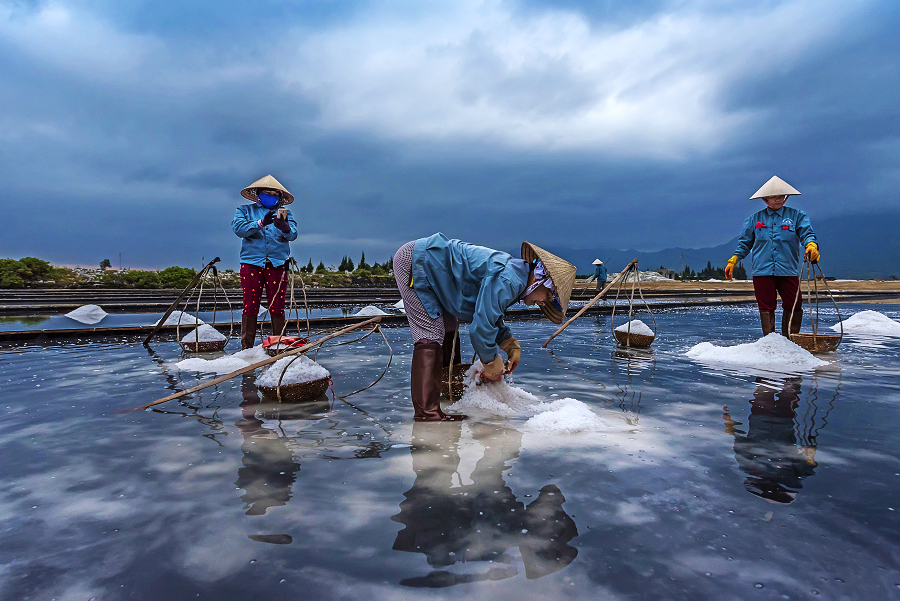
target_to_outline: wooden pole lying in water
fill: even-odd
[[[366,325],[380,322],[382,316],[377,316],[365,321],[349,326],[329,335],[297,348],[288,350],[268,359],[253,364],[194,387],[168,396],[143,406],[121,411],[121,413],[145,409],[155,405],[170,401],[226,381],[237,376],[275,362],[287,356],[305,352],[329,340]]]
[[[610,288],[614,285],[630,270],[632,266],[638,264],[638,259],[635,258],[618,274],[610,281],[604,289],[600,292],[576,314],[564,324],[552,335],[543,343],[542,348],[546,348],[551,341],[571,324],[574,320],[580,316],[608,292]]]

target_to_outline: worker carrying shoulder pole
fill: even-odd
[[[607,278],[607,269],[603,262],[599,259],[595,259],[592,264],[594,265],[594,277],[596,280],[596,290],[602,290],[606,286]]]
[[[283,207],[294,202],[294,197],[270,174],[243,188],[240,195],[253,202],[237,207],[232,223],[234,233],[242,239],[240,258],[240,277],[243,296],[243,306],[241,332],[241,344],[244,349],[254,346],[259,310],[264,285],[274,335],[283,334],[285,322],[286,265],[290,255],[289,242],[298,238],[297,225],[289,210]]]
[[[522,243],[520,260],[506,253],[448,238],[439,233],[406,243],[394,254],[393,265],[395,278],[403,300],[414,343],[411,373],[411,395],[416,421],[452,421],[465,419],[465,415],[446,415],[440,408],[442,368],[451,362],[451,352],[460,321],[470,323],[469,332],[472,345],[484,365],[484,379],[497,381],[517,367],[522,349],[503,320],[505,310],[521,299],[528,305],[537,305],[553,323],[562,323],[575,280],[576,267],[556,256],[527,242]],[[499,355],[501,350],[507,355],[506,363]]]
[[[800,271],[801,244],[805,249],[805,255],[813,264],[820,259],[815,235],[806,212],[784,206],[789,195],[801,195],[797,190],[775,175],[750,198],[761,198],[768,207],[746,218],[735,254],[730,259],[725,269],[726,278],[731,279],[734,266],[750,252],[752,259],[752,281],[760,313],[761,324],[764,336],[775,331],[775,312],[777,301],[776,293],[781,296],[783,313],[782,320],[782,335],[789,338],[791,333],[799,333],[802,316],[802,301],[797,299]]]

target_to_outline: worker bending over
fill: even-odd
[[[801,246],[805,248],[805,255],[813,264],[820,259],[816,237],[807,214],[803,211],[785,206],[788,196],[801,193],[775,175],[750,198],[761,198],[768,207],[745,219],[737,249],[725,268],[726,278],[731,279],[734,266],[750,252],[752,263],[752,281],[759,309],[763,336],[775,331],[775,312],[777,301],[776,293],[781,296],[783,313],[782,320],[782,335],[790,339],[790,334],[799,333],[802,316],[802,299],[798,298]]]
[[[406,243],[394,254],[393,265],[395,278],[403,300],[414,343],[411,373],[411,395],[416,421],[441,421],[466,419],[464,415],[445,415],[440,406],[442,368],[451,363],[451,352],[460,321],[468,323],[472,346],[484,365],[484,379],[498,381],[518,365],[521,354],[520,345],[504,322],[504,312],[521,299],[528,305],[537,304],[550,320],[558,324],[563,321],[575,279],[576,268],[562,259],[527,242],[522,243],[520,260],[504,252],[451,239],[439,233]],[[499,355],[501,350],[507,355],[506,363]]]

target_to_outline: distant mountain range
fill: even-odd
[[[822,255],[821,266],[825,275],[843,279],[888,279],[892,274],[900,278],[900,210],[866,215],[856,215],[818,219],[811,215]],[[734,252],[738,238],[736,237],[723,244],[704,248],[668,248],[653,252],[643,252],[631,249],[619,250],[607,247],[580,249],[552,247],[548,249],[576,265],[579,274],[593,273],[592,261],[598,258],[605,260],[615,252],[608,266],[611,271],[621,270],[632,259],[637,258],[642,271],[666,267],[680,272],[685,264],[697,272],[711,262],[714,267],[723,267]],[[750,262],[748,257],[743,264],[749,274]],[[741,226],[737,222],[734,231]]]

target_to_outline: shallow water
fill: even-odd
[[[546,400],[573,396],[627,431],[554,436],[527,431],[523,419],[477,414],[462,424],[412,424],[408,395],[410,346],[405,328],[385,329],[394,351],[393,364],[377,386],[342,401],[282,407],[260,399],[250,374],[146,412],[116,414],[212,377],[171,368],[182,356],[174,341],[145,348],[134,339],[0,346],[0,382],[4,391],[0,424],[0,598],[7,599],[366,599],[466,598],[475,599],[595,598],[600,599],[896,599],[900,594],[900,433],[900,339],[847,338],[824,369],[791,375],[697,364],[683,354],[699,341],[750,342],[757,336],[758,318],[749,307],[657,314],[658,337],[649,351],[616,349],[607,317],[586,317],[542,350],[539,346],[556,327],[544,320],[511,323],[524,349],[514,383]],[[333,373],[338,395],[365,386],[382,373],[388,352],[377,335],[357,343],[321,351],[319,361]],[[878,305],[876,309],[898,319],[900,305]],[[847,313],[872,307],[847,304]]]

